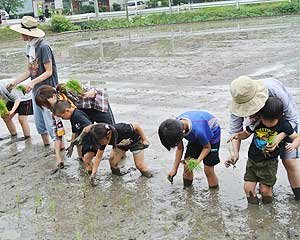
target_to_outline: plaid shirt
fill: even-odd
[[[108,95],[106,89],[101,89],[89,88],[91,89],[86,88],[84,89],[87,91],[94,89],[96,93],[95,98],[80,98],[80,100],[78,104],[77,103],[77,108],[82,109],[94,109],[101,112],[108,112]]]

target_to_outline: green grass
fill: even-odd
[[[246,5],[241,5],[239,10],[234,6],[204,8],[191,11],[180,12],[171,14],[167,13],[152,14],[145,16],[138,16],[128,19],[124,18],[99,20],[90,20],[79,22],[74,24],[70,20],[66,19],[62,16],[54,16],[51,21],[51,25],[42,24],[38,26],[47,33],[46,35],[56,32],[62,32],[82,30],[99,30],[139,27],[160,25],[173,24],[197,22],[205,21],[234,19],[254,17],[267,17],[285,15],[298,14],[300,9],[297,1],[295,0],[290,3],[288,1],[284,2],[270,3]],[[2,41],[20,38],[20,34],[14,32],[7,27],[2,27],[0,30],[0,40]]]

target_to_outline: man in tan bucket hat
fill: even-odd
[[[11,88],[31,77],[31,81],[26,86],[26,92],[32,92],[33,96],[33,107],[36,127],[38,132],[41,136],[45,146],[49,146],[49,134],[54,140],[53,124],[52,115],[49,109],[40,109],[35,102],[35,97],[37,90],[40,86],[47,85],[54,87],[56,87],[58,83],[58,78],[55,60],[51,49],[47,41],[43,38],[45,35],[44,31],[38,28],[38,23],[36,19],[30,16],[24,16],[20,24],[13,25],[10,27],[12,30],[22,34],[22,39],[28,42],[26,46],[25,51],[28,60],[28,64],[25,72],[18,77],[7,86]]]
[[[230,89],[232,100],[231,107],[230,128],[229,132],[231,135],[243,131],[243,124],[253,128],[258,121],[258,113],[264,106],[269,97],[277,97],[283,102],[284,118],[289,121],[289,122],[296,132],[298,132],[299,117],[296,105],[291,95],[280,81],[273,79],[254,80],[247,76],[241,76],[231,82]],[[280,148],[280,156],[287,172],[289,181],[295,196],[295,200],[300,200],[300,163],[298,149],[291,152],[287,152],[284,146]],[[229,158],[229,162],[235,162],[239,159],[240,140],[232,139],[233,155]]]

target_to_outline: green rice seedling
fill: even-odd
[[[6,169],[6,166],[5,166],[1,164],[0,165],[0,174],[4,174]]]
[[[94,222],[92,222],[88,224],[87,229],[88,234],[90,239],[95,239],[95,233]]]
[[[72,79],[68,81],[64,84],[65,89],[78,95],[82,95],[84,90],[83,89],[82,85],[78,80]]]
[[[17,214],[19,220],[21,217],[21,212],[20,207],[21,199],[19,193],[16,194],[15,202],[17,209]]]
[[[186,162],[186,166],[188,170],[192,172],[196,170],[200,170],[201,168],[200,163],[195,159],[191,158],[185,161]]]
[[[265,148],[263,149],[263,153],[265,157],[269,157],[270,156],[270,152],[266,149],[266,147],[274,145],[276,143],[275,139],[276,141],[277,134],[270,136],[267,140],[267,144]]]
[[[55,218],[56,210],[56,204],[54,199],[51,199],[49,202],[49,210],[53,219]]]
[[[9,112],[8,109],[7,109],[5,101],[2,99],[0,99],[0,115],[3,119]]]
[[[268,145],[272,145],[276,143],[275,138],[276,140],[277,135],[278,134],[271,136],[267,139],[267,143]]]
[[[82,234],[77,230],[75,237],[75,240],[82,240],[83,238],[82,239]]]
[[[42,202],[42,198],[39,192],[37,191],[36,190],[34,198],[35,204],[35,211],[37,215],[38,212],[38,208],[41,206]]]
[[[21,91],[25,96],[26,92],[26,87],[23,85],[18,85],[16,88],[16,90]]]

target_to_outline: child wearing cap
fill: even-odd
[[[208,183],[210,189],[218,188],[218,180],[213,167],[220,162],[219,157],[219,153],[221,129],[215,116],[205,111],[189,111],[191,112],[186,112],[180,115],[175,119],[168,119],[161,123],[158,131],[161,143],[167,150],[176,147],[176,153],[174,165],[167,178],[173,183],[173,178],[176,174],[182,158],[184,150],[183,137],[188,141],[184,158],[186,160],[193,158],[199,163],[203,161],[204,165],[204,171],[206,175]],[[193,172],[188,169],[184,160],[184,168],[183,179],[184,187],[188,187],[192,185],[193,179]]]
[[[9,82],[5,80],[1,80],[0,83],[0,97],[6,101],[6,106],[9,112],[8,115],[3,118],[4,121],[11,135],[12,136],[16,136],[17,134],[16,126],[12,120],[15,115],[18,114],[18,119],[23,131],[24,137],[25,139],[30,138],[30,128],[27,121],[27,117],[30,115],[33,115],[32,102],[31,95],[27,94],[25,94],[21,91],[16,89],[8,90],[6,86]]]
[[[278,165],[278,157],[280,153],[278,146],[281,145],[285,148],[287,152],[291,152],[299,147],[300,143],[300,137],[294,130],[289,122],[283,118],[283,103],[279,98],[273,97],[269,97],[264,106],[259,113],[260,122],[252,128],[247,126],[246,130],[235,134],[231,139],[240,140],[247,139],[250,135],[254,134],[248,153],[248,159],[246,168],[246,172],[244,176],[244,188],[247,198],[249,204],[258,204],[259,202],[256,192],[256,186],[259,181],[260,184],[260,192],[262,196],[262,202],[265,204],[271,203],[273,199],[272,189],[276,181],[276,176]],[[226,162],[227,166],[229,166],[231,162]]]

